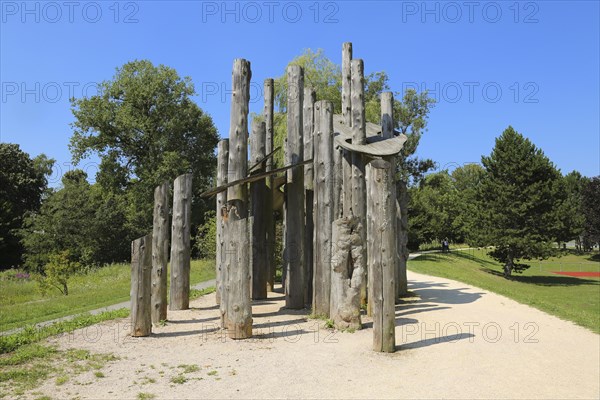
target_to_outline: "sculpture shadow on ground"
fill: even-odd
[[[418,320],[411,318],[395,318],[395,326],[398,327],[405,325],[411,324],[415,324],[419,322]],[[369,329],[373,328],[373,322],[363,322],[362,324],[362,328],[360,329]]]
[[[432,282],[428,281],[424,282],[409,281],[409,290],[413,292],[420,297],[421,302],[429,302],[441,304],[465,304],[475,302],[485,293],[481,292],[475,293],[464,292],[465,288],[451,289],[446,287],[447,283]]]
[[[542,286],[568,286],[591,285],[600,285],[600,280],[585,279],[566,276],[560,276],[540,275],[532,276],[514,275],[508,280],[512,281]],[[504,278],[503,272],[487,269],[482,270],[492,275]]]
[[[220,319],[219,317],[207,317],[209,318],[193,319],[195,318],[183,320],[167,320],[167,324],[176,324],[174,325],[183,324],[188,324],[201,323],[213,321],[216,321]]]
[[[413,342],[396,345],[396,351],[403,350],[412,349],[416,349],[425,347],[437,344],[446,343],[452,343],[456,342],[460,340],[469,339],[475,337],[475,335],[471,333],[460,333],[456,334],[430,338],[426,338]]]

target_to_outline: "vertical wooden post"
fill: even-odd
[[[269,210],[266,207],[266,198],[271,194],[266,191],[268,190],[264,179],[251,183],[252,230],[252,299],[267,299],[268,254],[267,256],[266,216]],[[253,165],[259,162],[266,156],[266,148],[265,144],[266,138],[266,124],[255,119],[252,122],[252,132],[250,138],[250,146],[251,154],[250,159]],[[265,168],[262,168],[258,171],[263,172]]]
[[[299,309],[304,307],[304,248],[304,198],[303,167],[295,167],[287,171],[286,197],[285,204],[285,248],[284,252],[286,273],[285,288],[286,308]],[[288,93],[287,118],[287,140],[286,165],[292,165],[303,161],[303,120],[302,113],[304,81],[303,69],[298,66],[292,65],[287,68]]]
[[[361,232],[364,228],[358,221],[357,217],[350,216],[337,219],[333,222],[332,235],[331,280],[331,293],[330,316],[336,328],[341,329],[361,329],[360,309],[362,281],[364,277],[364,263],[362,259],[365,245],[362,241],[362,236]]]
[[[153,225],[152,242],[152,322],[156,324],[167,319],[167,268],[169,249],[169,184],[165,182],[155,188],[154,195]]]
[[[227,192],[224,191],[216,195],[216,282],[216,304],[221,304],[223,277],[223,272],[225,268],[223,257],[224,246],[223,227],[223,208],[226,207],[227,197]],[[217,187],[227,183],[228,165],[229,141],[228,139],[222,139],[218,144]]]
[[[247,200],[247,190],[245,184],[229,187],[227,193],[227,205],[224,217],[224,223],[226,270],[225,274],[227,278],[222,293],[223,297],[221,307],[223,325],[227,330],[229,337],[233,339],[244,339],[252,336],[252,319],[250,285],[250,273]],[[230,116],[228,175],[228,183],[247,177],[248,143],[248,118],[250,94],[249,90],[251,78],[250,62],[243,59],[236,59],[233,66],[232,81],[232,96]]]
[[[267,291],[274,291],[275,266],[275,243],[276,239],[275,230],[275,219],[273,213],[273,198],[274,192],[273,181],[273,177],[271,176],[266,179],[268,194],[265,205],[267,211],[265,225],[266,223],[267,258],[268,256],[267,275]],[[274,79],[266,79],[264,82],[264,109],[263,113],[265,122],[266,134],[266,153],[269,154],[273,152],[273,140],[274,136],[273,125],[274,103]],[[271,171],[273,168],[273,158],[271,157],[267,160],[266,171]]]
[[[314,224],[313,220],[314,196],[314,163],[304,166],[305,221],[304,241],[304,292],[305,304],[310,307],[312,303],[313,279],[314,266],[313,265],[313,244]],[[305,86],[303,100],[303,148],[304,160],[314,159],[314,108],[316,100],[316,93],[314,89]]]
[[[349,127],[352,127],[352,76],[351,71],[352,51],[352,43],[347,42],[343,44],[342,55],[342,113],[344,124]],[[348,151],[342,150],[342,176],[343,186],[342,207],[341,214],[348,216],[352,216],[352,154]]]
[[[351,89],[352,115],[352,131],[353,135],[352,140],[353,144],[366,144],[366,126],[364,96],[364,67],[363,60],[359,59],[351,60],[351,69],[352,85]],[[352,152],[352,212],[359,220],[359,222],[364,228],[366,216],[366,196],[365,173],[365,161],[364,156],[360,153]],[[367,304],[367,281],[363,278],[363,286],[361,289],[361,304]],[[366,264],[367,256],[367,249],[363,245],[363,256],[359,259]],[[366,229],[361,230],[363,244],[366,240]],[[364,264],[362,269],[368,275],[369,272]]]
[[[390,162],[380,159],[371,161],[366,168],[368,187],[367,205],[368,209],[367,234],[368,239],[367,243],[369,259],[369,280],[371,284],[369,288],[369,302],[372,306],[373,322],[373,350],[380,352],[395,352],[395,288],[394,275],[396,251],[396,239],[394,235],[395,217],[395,192],[393,183],[392,166]]]
[[[334,219],[341,218],[343,213],[343,190],[344,186],[343,181],[343,150],[340,148],[334,145],[333,156],[334,169],[333,174],[333,199]]]
[[[397,215],[401,216],[397,220],[399,224],[397,235],[397,242],[399,258],[398,275],[398,296],[403,296],[408,294],[407,267],[407,261],[409,256],[409,252],[407,247],[408,239],[408,207],[409,199],[407,186],[405,182],[399,179],[396,184],[397,202],[396,211],[397,209]]]
[[[189,308],[190,276],[190,261],[191,263],[190,242],[191,208],[192,198],[192,174],[185,174],[176,178],[174,182],[173,213],[171,239],[171,274],[169,310],[183,310]]]
[[[329,101],[318,101],[314,108],[315,125],[314,132],[314,187],[315,191],[314,206],[314,269],[312,306],[314,314],[328,317],[330,312],[331,270],[332,224],[334,219],[333,186],[334,177],[331,171],[334,166],[333,157],[333,104]]]
[[[381,118],[382,138],[392,138],[394,135],[394,117],[393,108],[394,100],[392,92],[383,92],[381,95]],[[400,240],[401,216],[401,212],[397,197],[395,203],[395,226],[394,224],[395,231],[394,236],[397,239],[396,250],[397,255],[395,259],[394,276],[396,285],[395,286],[395,299],[398,300],[401,290],[400,267],[401,269],[401,256],[400,252],[401,248],[399,241]],[[394,190],[396,190],[395,178],[397,165],[397,157],[388,157],[384,159],[390,163],[392,169],[393,185]]]
[[[148,235],[132,241],[131,252],[131,291],[130,295],[131,299],[131,335],[135,337],[150,336],[152,328],[151,305],[151,281],[152,259],[152,236]]]

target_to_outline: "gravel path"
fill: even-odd
[[[396,353],[384,354],[371,352],[372,338],[371,321],[365,317],[365,329],[352,333],[333,332],[324,328],[322,321],[306,320],[307,311],[286,310],[282,294],[271,293],[269,300],[253,303],[254,339],[234,342],[218,331],[219,313],[212,294],[192,301],[192,310],[169,312],[169,324],[155,328],[152,336],[147,338],[127,337],[127,319],[108,322],[52,340],[63,348],[83,348],[98,352],[111,352],[122,358],[103,368],[104,378],[98,379],[91,372],[80,375],[57,387],[51,379],[38,391],[55,398],[109,399],[136,398],[141,393],[155,394],[157,399],[284,398],[310,399],[325,398],[353,398],[545,399],[598,398],[600,394],[600,336],[585,329],[504,297],[454,281],[409,272],[409,287],[418,297],[406,300],[396,308]],[[183,364],[196,364],[200,370],[184,372]]]

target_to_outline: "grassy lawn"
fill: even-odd
[[[30,280],[0,280],[0,331],[9,330],[31,324],[80,313],[129,300],[130,284],[130,264],[116,264],[97,269],[87,274],[74,276],[69,282],[69,296],[64,296],[56,290],[49,291],[45,296],[41,294],[36,283]],[[193,260],[191,266],[191,285],[215,278],[215,267],[214,260]]]
[[[471,250],[467,251],[458,251],[447,254],[426,254],[408,262],[409,271],[452,279],[500,294],[566,320],[572,321],[600,334],[600,278],[590,277],[580,278],[560,275],[552,273],[558,271],[577,271],[600,272],[599,256],[569,254],[563,257],[541,261],[533,261],[530,268],[521,274],[514,274],[514,280],[503,279],[501,265],[487,256],[484,250]]]

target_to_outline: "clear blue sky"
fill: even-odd
[[[429,127],[417,154],[437,161],[441,168],[479,161],[481,156],[490,152],[498,135],[509,125],[530,138],[565,173],[575,169],[588,176],[600,175],[599,1],[476,2],[348,1],[274,1],[238,2],[206,1],[42,2],[2,1],[0,80],[2,84],[0,140],[17,144],[33,156],[43,152],[59,161],[58,175],[70,166],[69,141],[73,119],[68,100],[70,92],[77,97],[95,93],[93,83],[112,78],[116,67],[135,59],[146,59],[175,68],[180,74],[191,77],[197,89],[199,107],[212,116],[222,138],[228,135],[229,95],[214,88],[230,89],[232,60],[241,57],[251,61],[255,88],[262,86],[263,79],[282,75],[286,64],[305,49],[321,49],[335,62],[340,64],[342,42],[353,41],[355,58],[364,58],[366,72],[387,71],[394,91],[409,87],[427,88],[439,102],[431,112]],[[260,112],[263,98],[254,90],[251,111]],[[87,166],[93,176],[94,165]]]

